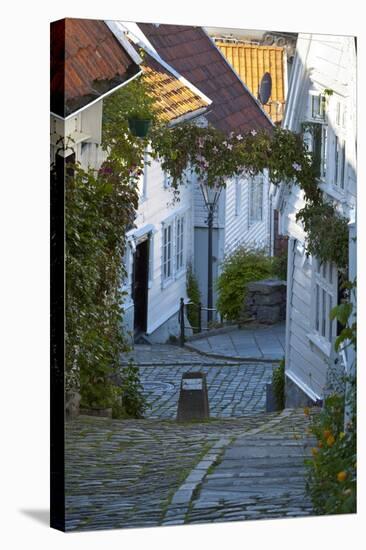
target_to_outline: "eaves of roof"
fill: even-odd
[[[51,23],[51,113],[61,118],[68,118],[125,84],[140,73],[139,66],[103,21],[82,19],[71,19],[67,18]]]

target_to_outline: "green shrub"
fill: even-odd
[[[272,384],[273,392],[275,397],[277,408],[280,410],[284,409],[285,405],[285,360],[284,357],[281,361],[279,366],[273,370],[272,379]]]
[[[307,491],[311,498],[316,514],[340,514],[356,512],[356,432],[355,415],[347,427],[348,431],[344,432],[344,397],[335,394],[326,398],[323,410],[312,420],[311,431],[317,440],[317,446],[312,449],[312,458],[306,461],[307,471]]]
[[[187,278],[186,285],[187,295],[190,301],[194,304],[187,307],[187,315],[189,322],[192,327],[199,327],[199,311],[197,306],[201,301],[201,297],[197,279],[193,272],[191,264],[189,265],[187,271]],[[198,328],[193,328],[193,333],[198,332]]]
[[[246,290],[246,285],[250,282],[268,278],[273,275],[273,259],[266,254],[264,250],[250,249],[244,246],[241,246],[225,258],[222,265],[222,271],[217,280],[216,287],[218,292],[217,309],[222,316],[228,320],[233,321],[238,321],[243,314],[244,302]]]
[[[148,405],[143,394],[143,390],[139,375],[139,368],[131,363],[122,370],[121,398],[122,408],[126,416],[134,418],[143,418],[144,413]]]

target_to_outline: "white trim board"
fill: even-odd
[[[201,97],[208,105],[212,105],[212,100],[207,96],[203,92],[184,77],[170,65],[160,57],[157,51],[141,30],[136,23],[118,21],[118,24],[128,32],[129,37],[134,43],[142,48],[175,77],[197,95]]]
[[[288,378],[297,386],[309,397],[314,401],[321,401],[322,397],[315,393],[312,389],[293,373],[290,371],[288,371],[286,369],[285,373]]]
[[[50,114],[56,118],[60,120],[65,121],[73,117],[95,104],[129,83],[142,74],[142,70],[141,70],[130,78],[124,82],[113,88],[104,94],[92,101],[86,105],[75,111],[65,117],[63,117],[51,111]]]

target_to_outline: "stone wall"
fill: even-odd
[[[246,296],[244,306],[246,317],[261,323],[271,324],[285,320],[286,314],[286,282],[281,280],[273,279],[250,282],[247,286]]]

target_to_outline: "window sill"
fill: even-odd
[[[164,289],[168,287],[173,283],[174,283],[175,279],[173,277],[169,277],[171,278],[162,281],[161,288]]]
[[[180,271],[176,273],[174,278],[176,279],[174,280],[178,280],[182,278],[186,273],[186,269],[185,267],[180,270]]]
[[[333,185],[324,183],[320,183],[320,189],[328,195],[334,199],[342,203],[346,203],[346,196],[345,189],[342,189]]]
[[[328,359],[330,359],[332,346],[330,342],[328,341],[323,337],[314,332],[312,333],[308,333],[307,336],[311,344],[311,348],[316,347],[318,351],[319,351]]]

